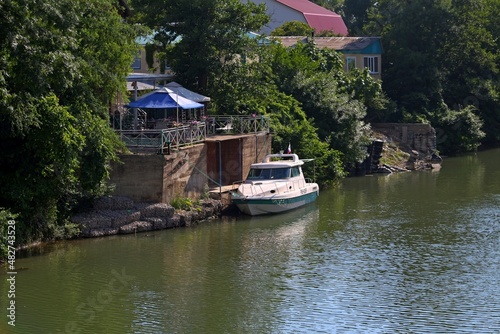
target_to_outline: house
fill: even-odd
[[[325,31],[332,32],[337,35],[348,36],[347,28],[341,16],[316,4],[306,0],[241,0],[245,2],[250,1],[257,4],[265,3],[267,9],[267,13],[270,17],[270,21],[260,33],[269,35],[271,31],[287,22],[296,21],[306,23],[318,33]]]
[[[348,71],[354,68],[362,69],[366,68],[370,69],[370,73],[374,78],[381,79],[381,56],[383,52],[380,37],[315,37],[313,40],[315,45],[320,49],[327,48],[335,50],[341,53],[344,59],[344,69]],[[287,47],[291,47],[298,43],[304,43],[308,41],[308,37],[300,36],[286,36],[284,37],[273,37]]]
[[[159,73],[159,63],[155,56],[152,64],[148,64],[147,50],[146,45],[153,42],[153,38],[152,34],[151,36],[140,37],[135,41],[140,45],[140,49],[137,55],[136,55],[132,64],[132,71],[135,73],[151,73],[150,65],[155,69],[152,73]]]
[[[135,57],[131,67],[133,73],[137,73],[160,74],[164,73],[167,74],[173,74],[168,64],[165,64],[164,72],[161,71],[161,66],[160,62],[156,56],[154,36],[156,32],[153,32],[152,34],[145,36],[140,37],[136,39],[137,44],[139,44],[140,48],[139,52]],[[171,43],[175,43],[182,38],[178,37]]]

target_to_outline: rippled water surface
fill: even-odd
[[[492,150],[475,155],[445,160],[442,170],[345,179],[338,188],[322,191],[316,203],[289,213],[267,217],[226,219],[190,228],[114,237],[57,243],[29,257],[17,258],[18,273],[16,283],[16,328],[5,325],[6,311],[1,311],[0,332],[15,333],[500,333],[500,150]],[[0,310],[6,310],[7,283],[3,272],[0,283]]]

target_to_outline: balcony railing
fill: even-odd
[[[244,134],[262,132],[262,131],[269,132],[270,127],[268,118],[264,116],[256,116],[208,116],[205,121],[207,124],[207,130],[208,134],[219,134],[223,133],[232,134]]]
[[[164,153],[172,148],[178,149],[184,146],[188,146],[204,142],[207,137],[211,135],[234,134],[232,135],[264,132],[269,132],[269,120],[264,116],[210,116],[201,121],[195,121],[179,126],[160,129],[125,130],[117,131],[128,148],[147,149],[154,150],[159,153]]]

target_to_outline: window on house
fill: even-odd
[[[132,69],[141,69],[141,52],[139,51],[140,52],[136,55],[132,64]]]
[[[356,58],[354,57],[346,57],[346,64],[347,70],[348,72],[356,68]]]
[[[364,57],[364,67],[369,69],[370,73],[379,73],[379,61],[378,57]]]

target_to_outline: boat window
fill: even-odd
[[[272,179],[282,179],[289,178],[290,176],[290,168],[275,168],[277,169],[272,169],[271,176]]]
[[[292,177],[300,176],[300,170],[298,166],[294,166],[296,167],[292,167],[291,171]]]
[[[289,168],[282,168],[266,169],[262,169],[252,168],[249,172],[247,179],[250,180],[254,180],[259,179],[257,180],[278,179],[282,179],[289,178],[291,174],[291,169]]]
[[[257,169],[251,168],[253,169],[250,169],[247,179],[251,180],[254,179],[269,179],[270,177],[270,169]]]

